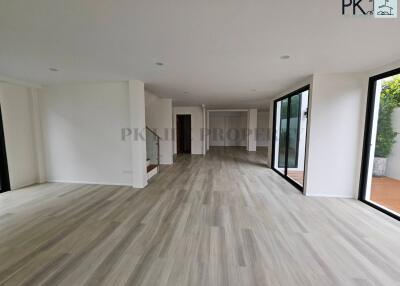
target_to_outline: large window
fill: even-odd
[[[273,163],[273,169],[301,190],[303,190],[305,153],[306,147],[308,106],[309,86],[307,86],[275,101],[274,106]]]
[[[400,217],[400,107],[400,69],[399,69],[370,78],[368,99],[366,117],[362,170],[360,188],[360,199],[370,205],[396,218]]]

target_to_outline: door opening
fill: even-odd
[[[9,175],[7,159],[5,141],[2,118],[1,107],[0,108],[0,193],[5,192],[10,190],[10,186]]]
[[[191,115],[177,115],[176,119],[177,131],[177,153],[180,154],[184,153],[189,154],[191,154]]]

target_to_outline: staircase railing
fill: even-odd
[[[159,171],[160,159],[160,137],[156,134],[157,133],[148,127],[146,127],[146,150],[147,160],[150,160],[150,164],[147,168],[149,172],[152,168],[157,167],[157,171]]]

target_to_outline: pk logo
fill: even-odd
[[[351,15],[374,15],[375,18],[397,18],[397,0],[342,0],[342,15],[346,15],[349,10],[350,10]]]

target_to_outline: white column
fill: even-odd
[[[202,108],[203,120],[202,139],[202,154],[205,155],[206,153],[207,148],[206,145],[207,138],[207,134],[206,129],[207,131],[206,118],[206,107],[203,103]]]
[[[46,175],[44,159],[42,132],[40,117],[40,113],[38,93],[38,88],[30,88],[30,92],[32,107],[32,125],[34,138],[35,150],[36,159],[37,167],[38,183],[44,183],[46,180]]]
[[[272,156],[273,158],[272,149],[272,141],[276,139],[274,138],[273,137],[273,130],[275,127],[274,125],[273,127],[274,117],[274,101],[270,101],[269,106],[269,114],[268,133],[267,141],[268,149],[268,162],[269,166],[272,166]]]
[[[129,80],[129,100],[130,122],[130,127],[132,131],[131,141],[132,171],[132,187],[137,188],[144,188],[147,184],[146,155],[146,145],[145,100],[144,83],[136,80]]]
[[[248,138],[247,151],[256,151],[257,127],[257,109],[249,109],[248,114]]]
[[[206,152],[209,151],[210,147],[209,145],[210,141],[210,113],[211,112],[207,111],[207,120],[206,124],[207,128],[206,141]]]
[[[160,164],[170,165],[173,164],[173,140],[172,135],[173,135],[172,131],[173,127],[173,114],[172,99],[161,99],[163,112],[163,122],[164,128],[158,132],[162,132],[158,135],[161,137],[160,146]]]

